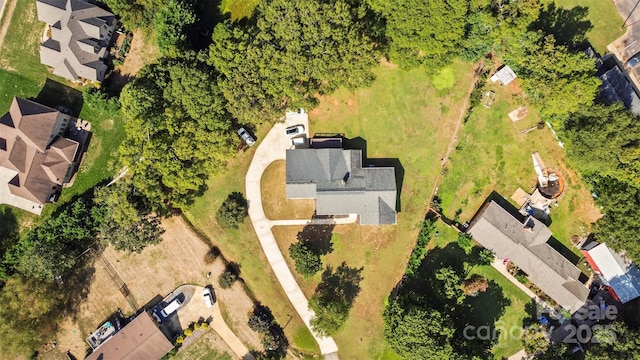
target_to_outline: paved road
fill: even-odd
[[[318,343],[322,354],[328,355],[333,359],[337,358],[336,352],[338,348],[333,338],[321,336],[314,332],[310,324],[311,319],[316,315],[308,306],[308,301],[296,281],[286,263],[284,258],[279,249],[271,229],[272,224],[266,217],[262,205],[260,182],[261,176],[268,165],[277,160],[284,160],[286,156],[286,149],[290,147],[290,141],[283,132],[288,125],[302,124],[308,129],[308,118],[306,114],[290,114],[286,118],[284,123],[277,123],[262,141],[256,150],[246,176],[246,192],[249,205],[249,215],[266,257],[279,282],[293,306]]]

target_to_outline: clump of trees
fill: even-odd
[[[269,308],[260,304],[256,304],[253,310],[250,314],[248,322],[249,327],[254,331],[259,333],[261,337],[261,342],[264,348],[264,351],[259,358],[274,359],[280,359],[285,357],[288,349],[288,341],[285,336],[283,328],[276,322]]]

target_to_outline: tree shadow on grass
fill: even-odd
[[[48,78],[47,78],[43,87],[35,99],[31,99],[36,102],[49,107],[54,108],[57,106],[65,106],[71,110],[71,116],[78,117],[82,109],[84,102],[82,94],[80,91],[71,87]]]
[[[327,255],[333,251],[332,234],[335,224],[328,224],[326,225],[306,225],[297,235],[297,239],[302,242],[318,254],[321,255]]]
[[[564,45],[574,49],[583,47],[587,43],[586,34],[593,26],[587,18],[588,17],[589,9],[583,6],[577,6],[569,9],[558,7],[552,3],[542,10],[537,20],[530,25],[530,30],[535,30],[540,29],[546,34],[552,34],[556,40],[557,44]]]

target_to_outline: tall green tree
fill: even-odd
[[[566,145],[567,155],[584,176],[609,176],[640,187],[640,123],[635,114],[624,108],[621,103],[611,105],[599,104],[587,107],[582,107],[571,115],[564,124],[563,139]]]
[[[174,57],[179,56],[186,49],[187,31],[196,21],[196,15],[189,3],[181,0],[170,0],[163,6],[159,10],[155,15],[153,23],[156,30],[156,36],[158,47],[164,55]]]
[[[290,245],[289,250],[290,257],[294,260],[296,271],[305,277],[309,277],[312,276],[322,269],[322,261],[319,254],[308,246],[305,242],[299,241]]]
[[[153,210],[161,214],[171,207],[181,208],[191,203],[197,195],[204,191],[208,177],[223,170],[227,160],[231,157],[238,142],[231,128],[232,120],[225,108],[226,102],[217,85],[215,72],[194,55],[181,59],[164,59],[143,69],[135,80],[124,88],[121,97],[122,110],[127,120],[125,124],[126,137],[120,149],[122,163],[130,168],[132,186],[154,205]]]
[[[611,328],[607,329],[600,328],[595,331],[595,339],[597,343],[592,344],[586,348],[585,356],[585,360],[625,359],[639,359],[640,357],[637,352],[640,347],[640,333],[636,330],[630,328],[623,323],[615,323]]]
[[[453,359],[457,358],[451,345],[455,331],[453,324],[447,315],[427,306],[400,305],[396,300],[390,300],[386,306],[383,315],[385,326],[385,337],[395,352],[405,359],[421,359],[430,360]]]

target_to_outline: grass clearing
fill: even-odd
[[[534,127],[541,120],[534,108],[527,104],[529,115],[518,122],[513,122],[506,114],[523,104],[519,96],[515,95],[516,85],[504,87],[492,84],[487,86],[487,90],[494,90],[497,98],[491,108],[478,106],[472,110],[468,120],[459,133],[459,141],[455,151],[451,155],[437,194],[442,200],[443,213],[449,218],[463,222],[470,220],[484,200],[494,190],[508,200],[518,187],[529,193],[535,189],[536,175],[532,163],[531,152],[538,151],[547,168],[556,170],[564,176],[566,183],[564,192],[558,200],[558,207],[554,206],[550,215],[552,222],[550,229],[558,240],[576,254],[580,255],[579,251],[571,246],[570,237],[574,234],[585,236],[589,233],[590,226],[600,215],[595,206],[590,193],[578,174],[568,166],[564,151],[547,127],[522,134],[522,130]]]
[[[607,51],[606,46],[623,35],[626,31],[620,28],[624,20],[619,14],[612,1],[592,0],[554,0],[557,7],[567,9],[572,9],[576,7],[584,7],[588,8],[588,14],[586,19],[591,23],[592,28],[587,31],[587,38],[593,47],[601,54],[605,54]]]

